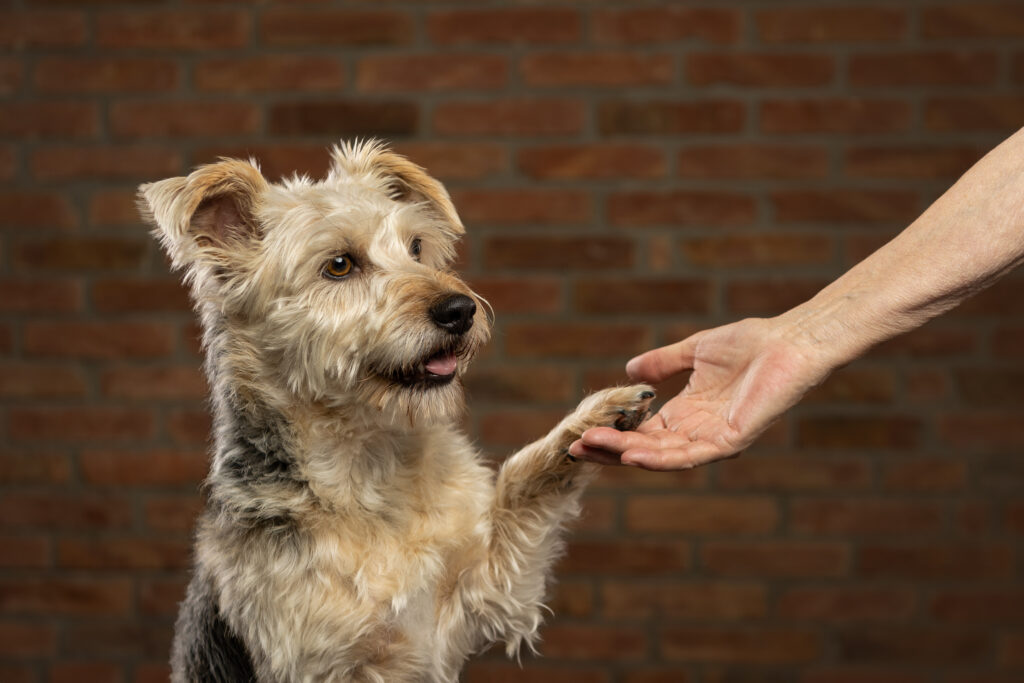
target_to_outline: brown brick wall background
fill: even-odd
[[[462,269],[499,312],[495,340],[471,373],[472,431],[489,453],[502,454],[546,431],[585,391],[622,379],[623,362],[636,352],[742,316],[776,314],[808,296],[897,232],[984,152],[1024,122],[1024,2],[936,1],[470,2],[7,0],[0,13],[0,681],[165,681],[171,624],[184,584],[208,428],[193,318],[184,294],[135,214],[133,188],[224,155],[256,155],[269,176],[326,169],[325,147],[342,137],[380,135],[447,182],[469,229]],[[464,680],[611,683],[1020,683],[1024,670],[1024,277],[1011,276],[955,311],[838,372],[742,458],[684,474],[609,469],[587,498],[586,517],[572,536],[539,659],[527,657],[524,671],[489,653],[471,666]]]

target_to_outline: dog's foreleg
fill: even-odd
[[[572,460],[568,455],[568,446],[588,428],[605,425],[631,430],[642,420],[654,395],[652,388],[643,384],[605,390],[591,395],[545,437],[525,447],[506,461],[499,471],[491,517],[491,537],[481,576],[483,602],[477,605],[488,637],[506,640],[508,654],[513,654],[524,641],[531,645],[541,620],[546,577],[562,549],[561,528],[579,514],[579,499],[585,485],[598,470],[596,465]]]

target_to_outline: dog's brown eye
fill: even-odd
[[[410,246],[410,253],[415,260],[419,261],[421,253],[421,238],[415,238],[412,242]]]
[[[326,277],[337,279],[343,278],[350,274],[354,265],[352,260],[347,254],[333,257],[326,265],[323,272]]]

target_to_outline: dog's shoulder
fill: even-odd
[[[178,618],[172,660],[175,681],[187,681],[191,683],[244,683],[257,681],[251,655],[242,640],[230,627],[220,612],[213,590],[209,582],[198,574],[192,580]]]

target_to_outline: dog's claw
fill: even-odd
[[[649,399],[653,398],[656,394],[652,391],[646,390],[640,394],[641,399]]]

